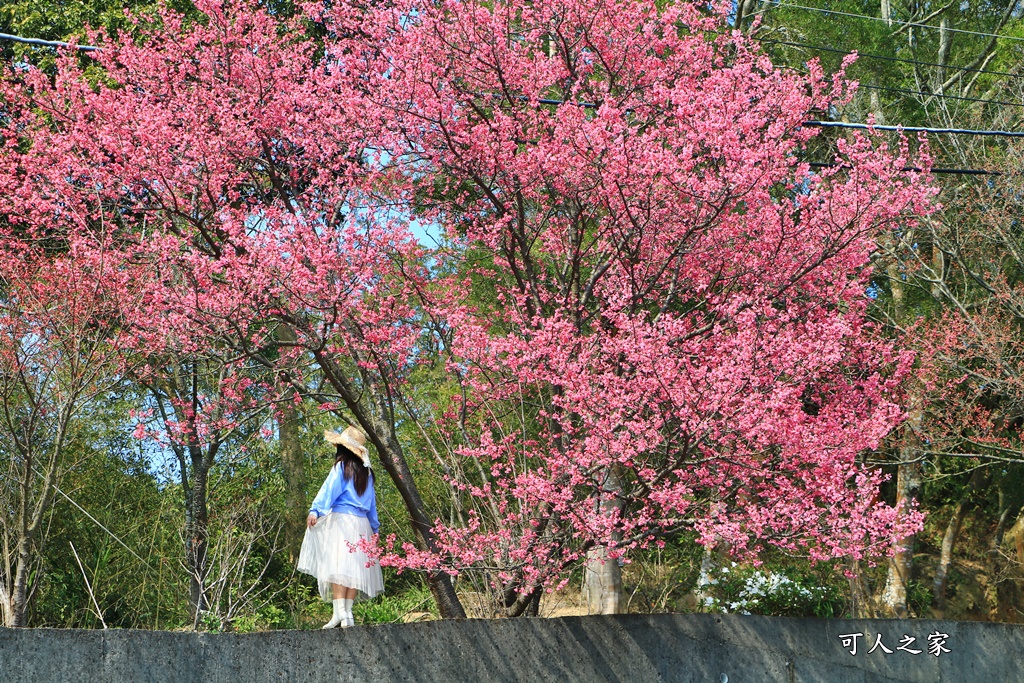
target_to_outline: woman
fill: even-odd
[[[301,547],[297,569],[317,577],[322,598],[333,602],[333,617],[323,628],[354,626],[352,606],[358,591],[371,598],[384,590],[380,565],[357,546],[361,540],[369,540],[379,529],[373,478],[364,434],[353,426],[340,433],[324,431],[325,440],[337,446],[335,463],[312,503],[307,520],[307,530]]]

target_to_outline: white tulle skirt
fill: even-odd
[[[317,578],[321,597],[328,602],[332,600],[331,584],[337,584],[356,589],[366,596],[372,598],[383,591],[383,581],[381,569],[377,561],[370,558],[356,546],[360,540],[372,538],[372,531],[367,518],[349,514],[331,512],[319,519],[314,527],[306,529],[296,569]]]

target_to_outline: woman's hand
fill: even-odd
[[[310,514],[307,518],[306,523],[309,528],[314,527],[318,519],[316,515]]]

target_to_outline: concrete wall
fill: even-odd
[[[430,622],[320,631],[283,631],[236,635],[140,631],[0,630],[0,683],[150,682],[155,681],[226,683],[230,681],[324,683],[366,681],[581,682],[604,681],[669,681],[710,683],[840,681],[854,683],[902,681],[923,682],[1024,681],[1024,626],[944,621],[821,620],[711,615],[625,615],[608,617]],[[939,657],[929,654],[927,637],[935,631],[949,636]],[[904,634],[917,639],[909,648],[923,651],[916,655],[897,650]],[[855,656],[839,636],[860,632]],[[868,655],[878,633],[891,655],[879,648]]]

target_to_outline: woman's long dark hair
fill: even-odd
[[[337,443],[336,464],[343,463],[343,475],[346,480],[354,480],[354,485],[358,495],[363,495],[368,485],[370,470],[363,464],[362,459],[346,446]]]

